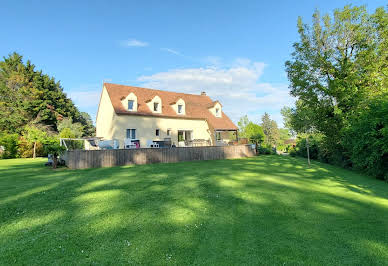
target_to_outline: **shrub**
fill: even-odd
[[[4,151],[0,154],[0,158],[4,159],[13,158],[17,158],[18,156],[18,136],[17,134],[13,134],[4,133],[0,134],[0,146],[4,147]]]
[[[361,170],[368,174],[376,177],[380,179],[384,179],[388,180],[388,94],[383,97],[373,99],[361,110],[351,120],[349,127],[344,130],[343,141],[351,161],[354,168]]]
[[[322,143],[322,136],[318,135],[319,134],[309,135],[309,149],[310,159],[314,159],[316,160],[320,158],[320,147]],[[304,137],[298,137],[297,142],[295,148],[290,148],[292,149],[292,153],[295,153],[294,156],[299,156],[307,158],[307,145],[306,138]]]
[[[25,158],[32,158],[33,156],[33,143],[29,142],[22,136],[20,136],[18,142],[18,147],[20,157]],[[40,142],[37,142],[36,147],[36,156],[41,157],[46,156],[43,146],[44,145]]]
[[[297,153],[295,148],[294,147],[290,147],[288,150],[289,155],[293,157],[297,156]]]
[[[45,150],[47,153],[52,155],[53,163],[53,167],[54,169],[57,167],[58,161],[58,156],[63,153],[66,149],[65,147],[60,145],[59,143],[59,139],[55,138],[56,137],[46,138],[44,145]]]
[[[264,155],[276,154],[276,149],[271,147],[272,146],[266,145],[264,146],[259,146],[258,149],[258,153]]]

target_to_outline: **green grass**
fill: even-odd
[[[282,156],[262,156],[245,159],[193,162],[79,170],[59,169],[55,171],[44,167],[42,159],[20,159],[0,161],[0,264],[57,264],[147,264],[162,265],[177,264],[181,265],[194,264],[212,265],[263,264],[271,265],[296,264],[314,265],[351,264],[365,265],[372,264],[388,264],[388,184],[350,171],[314,162],[311,168],[307,168],[305,160]]]

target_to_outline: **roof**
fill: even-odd
[[[215,104],[208,95],[198,95],[165,91],[131,86],[108,83],[103,83],[107,91],[116,114],[121,115],[137,115],[161,117],[185,119],[197,119],[206,120],[209,124],[209,126],[216,130],[237,130],[237,127],[226,114],[222,112],[222,117],[216,117],[209,111],[208,107]],[[121,99],[128,96],[131,92],[135,94],[137,98],[138,106],[137,112],[131,112],[125,109],[121,102]],[[162,114],[153,113],[145,103],[156,96],[160,96],[162,103]],[[185,115],[178,115],[170,105],[176,102],[180,97],[185,103]]]

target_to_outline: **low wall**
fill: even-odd
[[[102,150],[81,150],[67,151],[62,157],[65,161],[67,166],[72,169],[78,169],[104,167],[119,166],[133,164],[167,163],[184,161],[205,160],[211,160],[235,158],[248,157],[254,156],[255,152],[250,145],[238,145],[234,146],[219,146],[197,147],[187,147],[165,148],[154,149],[150,148],[132,149]]]

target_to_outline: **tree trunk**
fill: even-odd
[[[56,169],[57,167],[57,160],[58,160],[57,156],[53,155],[52,157],[53,163],[53,169]]]
[[[308,137],[306,137],[306,144],[307,152],[308,164],[310,167],[310,161],[309,146]]]
[[[38,143],[34,142],[33,151],[33,157],[35,160],[36,156],[36,144]]]

